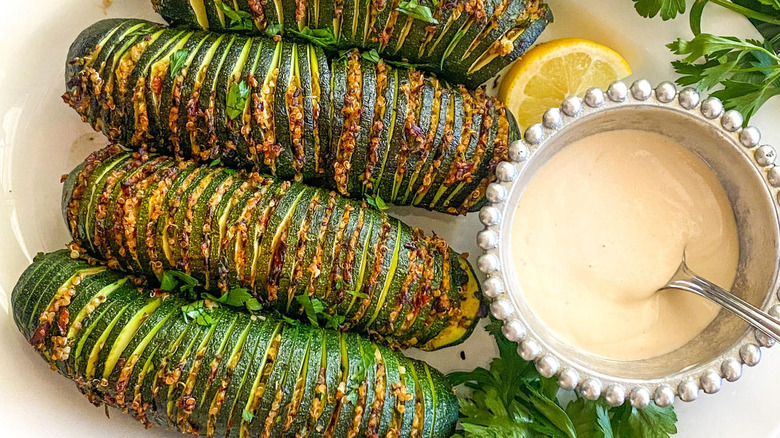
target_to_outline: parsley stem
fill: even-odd
[[[709,0],[710,2],[743,15],[749,18],[765,22],[771,24],[780,25],[780,18],[776,18],[736,4],[728,0]]]
[[[760,72],[764,72],[768,70],[773,70],[780,69],[780,64],[776,65],[772,65],[755,67],[742,69],[737,69],[731,70],[731,73],[741,73]]]

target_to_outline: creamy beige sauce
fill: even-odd
[[[513,262],[522,293],[532,311],[564,342],[595,355],[618,360],[635,360],[661,355],[683,346],[711,323],[720,307],[691,293],[670,290],[658,291],[676,271],[684,251],[689,265],[694,271],[727,289],[733,285],[738,261],[738,241],[734,214],[724,189],[713,172],[702,160],[667,137],[641,131],[621,130],[597,134],[574,142],[556,154],[540,168],[523,193],[516,208],[511,237]]]

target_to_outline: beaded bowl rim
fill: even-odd
[[[710,361],[663,378],[645,380],[611,377],[596,373],[544,347],[540,336],[526,327],[526,321],[504,291],[508,280],[501,268],[499,237],[506,201],[525,162],[556,133],[578,119],[610,108],[647,105],[680,111],[708,123],[743,147],[751,165],[761,174],[763,182],[772,193],[774,210],[777,215],[780,197],[780,165],[775,165],[777,153],[770,145],[762,144],[760,131],[754,126],[743,127],[743,115],[735,110],[724,111],[723,103],[715,97],[703,98],[695,88],[687,87],[680,90],[671,82],[666,81],[653,88],[649,81],[640,78],[629,87],[624,81],[613,82],[605,91],[599,88],[590,88],[583,98],[572,96],[564,100],[560,107],[548,109],[543,116],[543,122],[532,125],[525,130],[521,139],[515,141],[507,147],[509,160],[500,162],[495,169],[496,181],[488,185],[486,192],[487,204],[479,211],[479,220],[485,227],[477,233],[477,243],[483,252],[477,259],[477,268],[488,277],[483,283],[484,294],[491,301],[490,312],[503,323],[503,334],[518,345],[518,352],[524,360],[532,361],[543,377],[557,377],[560,388],[578,391],[584,398],[594,400],[603,397],[610,406],[618,406],[628,402],[636,408],[647,407],[651,401],[662,407],[671,405],[676,397],[687,402],[697,399],[700,391],[709,394],[720,392],[724,380],[734,382],[742,376],[743,365],[756,366],[761,358],[761,347],[770,348],[776,341],[759,330],[748,329],[734,344]],[[763,308],[776,317],[780,317],[779,292],[772,285]]]

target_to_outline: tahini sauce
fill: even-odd
[[[719,306],[690,293],[668,290],[657,292],[676,271],[684,251],[689,265],[695,272],[725,288],[733,286],[738,260],[737,231],[733,212],[725,191],[710,168],[700,159],[669,138],[657,134],[633,130],[620,130],[601,133],[576,141],[554,155],[534,176],[522,195],[516,208],[511,237],[513,262],[522,292],[532,311],[564,342],[595,355],[618,360],[636,360],[661,355],[681,347],[703,330],[717,316]]]

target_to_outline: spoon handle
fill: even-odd
[[[780,321],[726,290],[711,282],[703,278],[690,273],[686,278],[679,278],[668,283],[667,287],[683,290],[694,293],[709,299],[735,314],[753,326],[761,330],[780,342]]]

